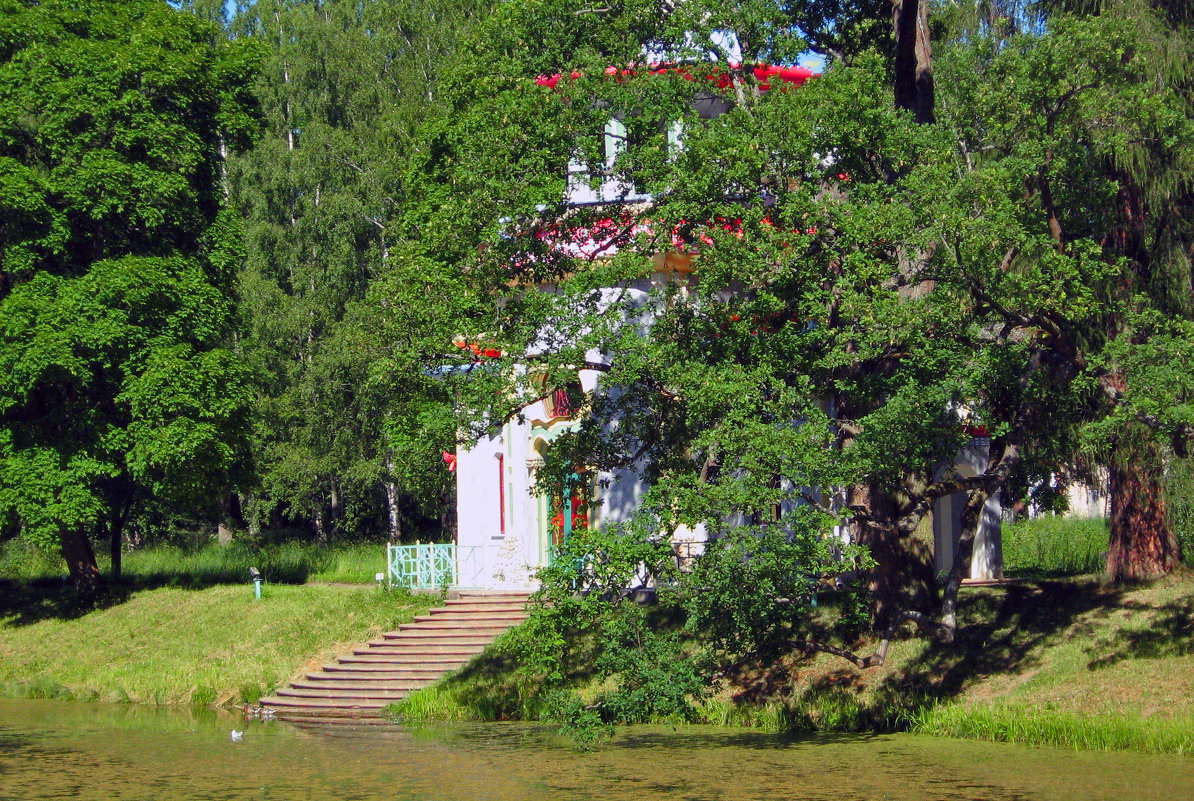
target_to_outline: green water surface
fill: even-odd
[[[535,801],[542,799],[658,800],[893,799],[1056,799],[1133,801],[1194,799],[1194,758],[1076,752],[905,735],[790,737],[705,727],[635,727],[619,730],[612,742],[586,754],[577,751],[546,727],[503,723],[428,727],[309,727],[274,721],[248,721],[230,712],[202,712],[52,701],[0,700],[0,799],[141,799],[161,801],[216,799],[450,801],[464,800]],[[230,738],[232,729],[244,730],[240,742]]]

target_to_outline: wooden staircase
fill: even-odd
[[[346,721],[357,723],[381,720],[384,708],[465,664],[501,634],[526,618],[527,593],[468,591],[393,631],[374,640],[284,688],[258,702],[266,713],[282,719],[318,719],[324,722]]]

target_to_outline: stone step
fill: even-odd
[[[475,653],[492,642],[493,638],[461,635],[442,635],[440,636],[407,636],[368,641],[365,646],[354,650],[355,653],[424,653],[429,655],[448,652]]]
[[[347,664],[377,662],[383,662],[395,664],[416,664],[428,662],[459,660],[466,661],[484,649],[478,646],[468,647],[457,646],[437,648],[424,647],[407,649],[395,646],[391,648],[378,647],[357,649],[353,654],[340,657],[339,661]]]
[[[466,663],[472,654],[397,654],[384,658],[373,656],[360,656],[356,655],[340,657],[337,664],[323,666],[323,671],[365,671],[414,669],[420,667],[444,671],[454,669]]]
[[[530,602],[529,597],[463,597],[459,598],[446,600],[441,608],[452,609],[470,608],[475,609],[494,609],[501,608],[510,609],[525,608]]]
[[[260,704],[271,708],[318,711],[325,710],[339,715],[349,714],[354,710],[360,710],[362,714],[377,715],[393,701],[382,699],[344,698],[313,698],[279,694],[260,699]]]
[[[401,624],[398,630],[381,634],[383,639],[392,639],[402,637],[406,635],[418,635],[438,632],[485,636],[495,638],[506,631],[510,626],[488,621],[479,621],[463,620],[461,621],[429,621]]]
[[[446,633],[442,630],[424,631],[405,631],[398,633],[392,637],[368,642],[369,647],[401,647],[405,643],[425,645],[434,644],[475,646],[479,645],[484,646],[489,644],[495,638],[491,636],[449,632]]]
[[[388,632],[300,679],[259,702],[281,719],[352,723],[381,718],[384,708],[462,666],[504,632],[526,619],[527,593],[465,593],[392,632]]]
[[[483,615],[479,612],[475,615],[420,615],[414,619],[414,623],[403,623],[398,627],[400,631],[408,626],[424,628],[472,628],[481,627],[488,628],[497,627],[504,630],[522,622],[527,619],[527,615],[516,615],[511,612],[504,612],[494,615]]]
[[[522,604],[502,604],[498,606],[479,606],[475,609],[461,608],[457,606],[440,606],[436,609],[427,610],[427,615],[419,615],[413,619],[419,621],[436,620],[446,617],[452,620],[459,618],[463,620],[498,620],[521,621],[527,619],[528,612]]]
[[[374,692],[395,691],[408,692],[428,685],[434,682],[435,678],[412,679],[407,678],[384,681],[319,680],[296,680],[291,683],[290,688],[306,690],[348,690]]]
[[[445,670],[439,667],[427,668],[413,668],[393,670],[364,669],[348,670],[334,668],[315,671],[306,674],[306,679],[310,681],[375,681],[382,682],[398,680],[417,680],[426,679],[433,680],[437,679],[445,674]]]
[[[457,611],[464,610],[515,611],[526,609],[530,599],[473,599],[464,598],[460,599],[448,600],[438,609]]]
[[[297,688],[292,686],[278,689],[275,695],[282,697],[330,700],[358,699],[391,702],[401,700],[409,695],[410,689],[311,689]]]

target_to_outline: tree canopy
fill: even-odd
[[[249,470],[247,373],[228,347],[235,270],[241,257],[238,223],[227,211],[221,183],[222,151],[246,145],[254,127],[254,103],[247,90],[257,56],[253,47],[223,41],[215,28],[159,2],[5,2],[0,5],[0,356],[0,506],[30,539],[61,546],[75,583],[92,588],[100,581],[88,535],[108,534],[115,543],[133,505],[163,497],[197,503]]]
[[[247,259],[238,275],[244,352],[255,374],[257,479],[246,494],[245,513],[251,528],[287,521],[310,529],[321,543],[347,532],[357,536],[383,531],[398,540],[412,520],[438,519],[451,498],[451,476],[442,468],[441,452],[455,448],[454,410],[445,386],[426,375],[435,355],[451,348],[451,326],[443,327],[452,305],[429,309],[431,299],[451,297],[416,258],[409,258],[398,223],[406,203],[402,169],[415,129],[438,100],[439,74],[482,6],[468,0],[429,4],[332,1],[284,3],[261,1],[243,8],[230,22],[230,33],[260,42],[268,53],[253,90],[265,114],[266,132],[255,148],[231,161],[230,189],[245,222]]]
[[[1114,244],[1127,177],[1107,167],[1144,155],[1180,161],[1194,130],[1181,85],[1165,77],[1149,34],[1158,18],[1147,8],[1130,15],[1049,15],[1046,23],[1009,27],[957,18],[939,20],[931,74],[937,78],[933,113],[899,95],[899,69],[889,52],[861,50],[796,89],[753,69],[819,44],[786,19],[816,4],[647,5],[600,9],[564,0],[502,4],[453,81],[450,108],[431,124],[415,160],[410,225],[429,258],[461,268],[469,284],[493,299],[492,315],[472,324],[505,355],[557,376],[601,356],[603,389],[581,429],[552,445],[557,479],[577,464],[635,472],[652,486],[630,530],[645,538],[699,524],[722,534],[743,526],[786,529],[791,537],[822,536],[831,524],[847,525],[876,563],[865,573],[881,632],[911,617],[948,638],[954,624],[953,605],[985,500],[1005,487],[1025,490],[1105,440],[1107,431],[1130,418],[1164,440],[1187,436],[1188,371],[1146,365],[1189,363],[1189,320],[1131,282],[1132,263]],[[924,526],[936,500],[961,492],[964,531],[952,572],[938,587]],[[990,435],[985,470],[975,477],[942,471],[977,430]],[[562,202],[570,161],[605,202],[582,208]],[[816,526],[784,522],[793,505],[820,511]],[[531,397],[536,389],[514,370],[506,397]],[[492,411],[493,388],[484,385],[475,408]],[[721,115],[700,114],[711,103],[723,104]]]

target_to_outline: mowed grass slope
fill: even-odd
[[[168,704],[222,704],[255,700],[290,679],[303,667],[318,665],[429,608],[430,598],[356,587],[266,585],[263,598],[256,600],[248,583],[193,589],[166,587],[135,591],[91,612],[74,608],[67,589],[0,584],[0,692],[10,696],[67,697],[90,700]]]
[[[960,685],[957,692],[940,694],[941,703],[924,709],[917,719],[918,730],[995,740],[1060,744],[1099,749],[1121,749],[1194,754],[1194,577],[1187,571],[1147,585],[1117,590],[1102,587],[1094,579],[1049,583],[1026,589],[1016,603],[1023,611],[987,628],[985,641],[993,643],[992,662]],[[929,673],[938,659],[924,652],[915,670],[905,670],[905,678],[917,678],[933,692]],[[987,601],[999,606],[997,595]]]
[[[894,643],[885,666],[863,672],[828,655],[787,665],[783,676],[751,677],[753,687],[767,686],[778,690],[767,701],[782,700],[801,727],[840,730],[909,728],[927,733],[1084,748],[1194,754],[1194,573],[1183,571],[1154,583],[1122,588],[1108,587],[1092,576],[964,590],[960,605],[960,625],[956,642],[947,645],[916,637]],[[729,694],[738,702],[764,700],[739,689]]]
[[[722,675],[712,696],[697,704],[697,722],[755,727],[775,731],[908,731],[1089,749],[1194,754],[1194,573],[1185,570],[1155,583],[1123,588],[1104,586],[1096,576],[1082,576],[962,590],[958,638],[949,645],[913,635],[892,643],[885,665],[863,671],[828,653],[809,659],[796,656],[766,668],[748,664]],[[404,719],[480,719],[534,717],[542,712],[535,695],[544,678],[520,674],[517,657],[505,637],[455,675],[414,694],[394,711]],[[576,665],[573,688],[586,703],[593,703],[605,687],[592,683],[590,665]],[[868,654],[876,643],[859,642],[856,650]]]

